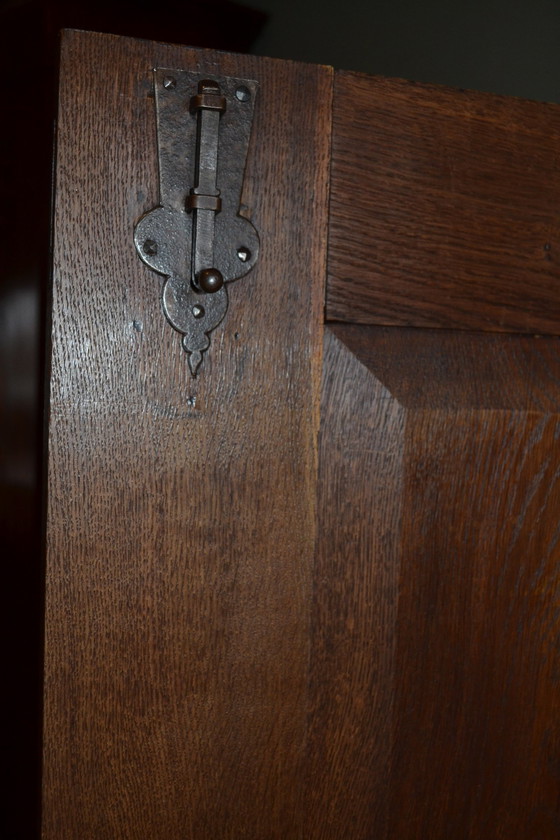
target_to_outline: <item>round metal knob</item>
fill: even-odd
[[[225,282],[220,271],[214,268],[210,268],[208,269],[204,269],[200,271],[197,278],[198,284],[201,290],[207,293],[214,293],[220,290]]]

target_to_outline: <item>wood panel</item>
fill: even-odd
[[[336,76],[333,121],[333,148],[327,308],[327,319],[357,323],[560,334],[560,159],[557,152],[560,141],[560,106],[343,72]]]
[[[3,791],[4,804],[0,818],[0,836],[12,840],[36,838],[39,822],[41,743],[43,611],[42,507],[41,503],[44,375],[45,366],[43,325],[50,270],[50,233],[53,137],[60,30],[65,27],[123,34],[235,51],[248,52],[267,19],[263,12],[224,0],[166,0],[164,13],[159,14],[152,4],[130,0],[21,0],[0,3],[0,53],[17,83],[4,86],[2,108],[4,128],[0,138],[0,228],[7,244],[2,257],[0,292],[0,527],[3,557],[17,556],[17,562],[5,563],[0,615],[4,682],[12,686],[3,712],[10,723],[2,743],[4,765],[10,769]]]
[[[48,489],[43,838],[106,838],[283,838],[299,836],[303,809],[312,560],[315,534],[315,488],[330,115],[331,75],[328,69],[69,31],[63,39],[58,131]],[[261,236],[261,257],[255,270],[231,289],[229,314],[216,332],[198,379],[192,379],[178,336],[161,312],[161,280],[138,260],[131,237],[135,220],[158,203],[158,184],[152,70],[157,65],[258,79],[260,86],[243,200]],[[314,106],[300,110],[301,99]]]
[[[560,758],[559,675],[560,497],[560,342],[555,339],[334,325],[326,339],[319,477],[319,537],[314,610],[315,641],[312,656],[314,712],[313,740],[315,797],[310,798],[311,837],[394,838],[405,840],[492,839],[553,840],[559,833],[558,774]]]
[[[328,329],[325,334],[324,370],[322,394],[318,497],[319,535],[315,576],[312,634],[309,757],[309,810],[306,837],[324,840],[385,836],[388,814],[395,637],[399,572],[404,438],[404,409]]]

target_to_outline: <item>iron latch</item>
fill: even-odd
[[[167,278],[163,288],[163,310],[170,324],[183,335],[182,344],[187,353],[191,372],[194,376],[210,343],[209,333],[224,319],[228,306],[227,284],[244,276],[254,265],[258,257],[259,239],[253,224],[240,213],[241,191],[258,84],[254,81],[220,76],[205,78],[191,71],[155,69],[155,93],[160,181],[160,204],[140,219],[134,231],[134,241],[141,259],[152,269]]]

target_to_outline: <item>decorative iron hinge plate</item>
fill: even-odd
[[[204,77],[194,72],[159,68],[154,71],[160,182],[160,204],[141,218],[134,231],[134,241],[140,257],[152,269],[167,278],[163,290],[163,309],[170,324],[183,335],[182,344],[188,355],[191,372],[195,376],[210,342],[209,333],[224,319],[228,306],[227,284],[245,275],[254,265],[258,257],[259,239],[253,224],[240,214],[240,198],[258,84],[254,81],[221,76]]]

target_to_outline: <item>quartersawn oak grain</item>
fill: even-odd
[[[327,328],[325,342],[319,450],[317,559],[315,569],[311,646],[308,822],[303,837],[325,839],[386,837],[391,756],[393,687],[402,508],[405,411],[380,382],[373,379],[366,367]]]
[[[331,77],[329,69],[78,32],[66,32],[62,44],[57,153],[48,483],[43,840],[110,838],[283,838],[299,836],[303,812],[311,577],[315,532],[315,486],[330,121]],[[135,221],[158,202],[158,183],[152,72],[155,65],[258,79],[260,86],[243,200],[262,238],[258,268],[231,289],[229,314],[215,333],[200,376],[193,381],[178,336],[160,310],[161,280],[137,259],[132,236]]]
[[[560,583],[560,453],[560,343],[558,339],[333,325],[326,338],[319,476],[319,520],[312,649],[312,788],[309,837],[402,840],[514,837],[518,840],[554,840],[558,835],[559,704],[558,594]]]
[[[252,838],[430,840],[507,838],[557,840],[559,825],[557,792],[560,749],[558,673],[560,353],[557,339],[336,325],[326,334],[318,482],[316,470],[331,75],[325,69],[70,32],[63,41],[55,222],[52,378],[50,404],[43,836],[46,840]],[[161,281],[137,259],[131,238],[135,220],[158,201],[151,68],[157,64],[256,77],[261,83],[243,201],[262,237],[258,269],[232,287],[230,313],[216,332],[199,378],[192,381],[179,338],[160,313]],[[500,114],[476,113],[477,95],[453,93],[445,107],[460,116],[465,101],[475,161],[480,129],[496,139],[517,107],[534,133],[550,108],[503,101]],[[528,283],[515,282],[510,297],[480,298],[471,317],[484,329],[505,329],[535,313],[526,304]],[[437,300],[436,326],[466,326],[463,292]],[[511,186],[511,206],[533,205],[523,177]],[[450,220],[443,213],[431,247],[447,250]],[[419,172],[415,188],[400,198],[422,200],[426,172]],[[411,269],[421,271],[428,250],[411,252]],[[402,121],[408,122],[409,87],[403,82]],[[482,206],[503,207],[489,185]],[[468,191],[451,208],[460,221]],[[521,267],[504,247],[504,265]],[[546,241],[554,264],[553,228]],[[488,246],[488,265],[500,255]],[[401,83],[387,83],[391,99]],[[435,132],[439,111],[430,104]],[[543,319],[555,314],[549,299]]]
[[[327,300],[328,320],[367,324],[454,328],[504,332],[560,334],[560,217],[557,205],[560,188],[560,106],[339,71],[335,80]]]

